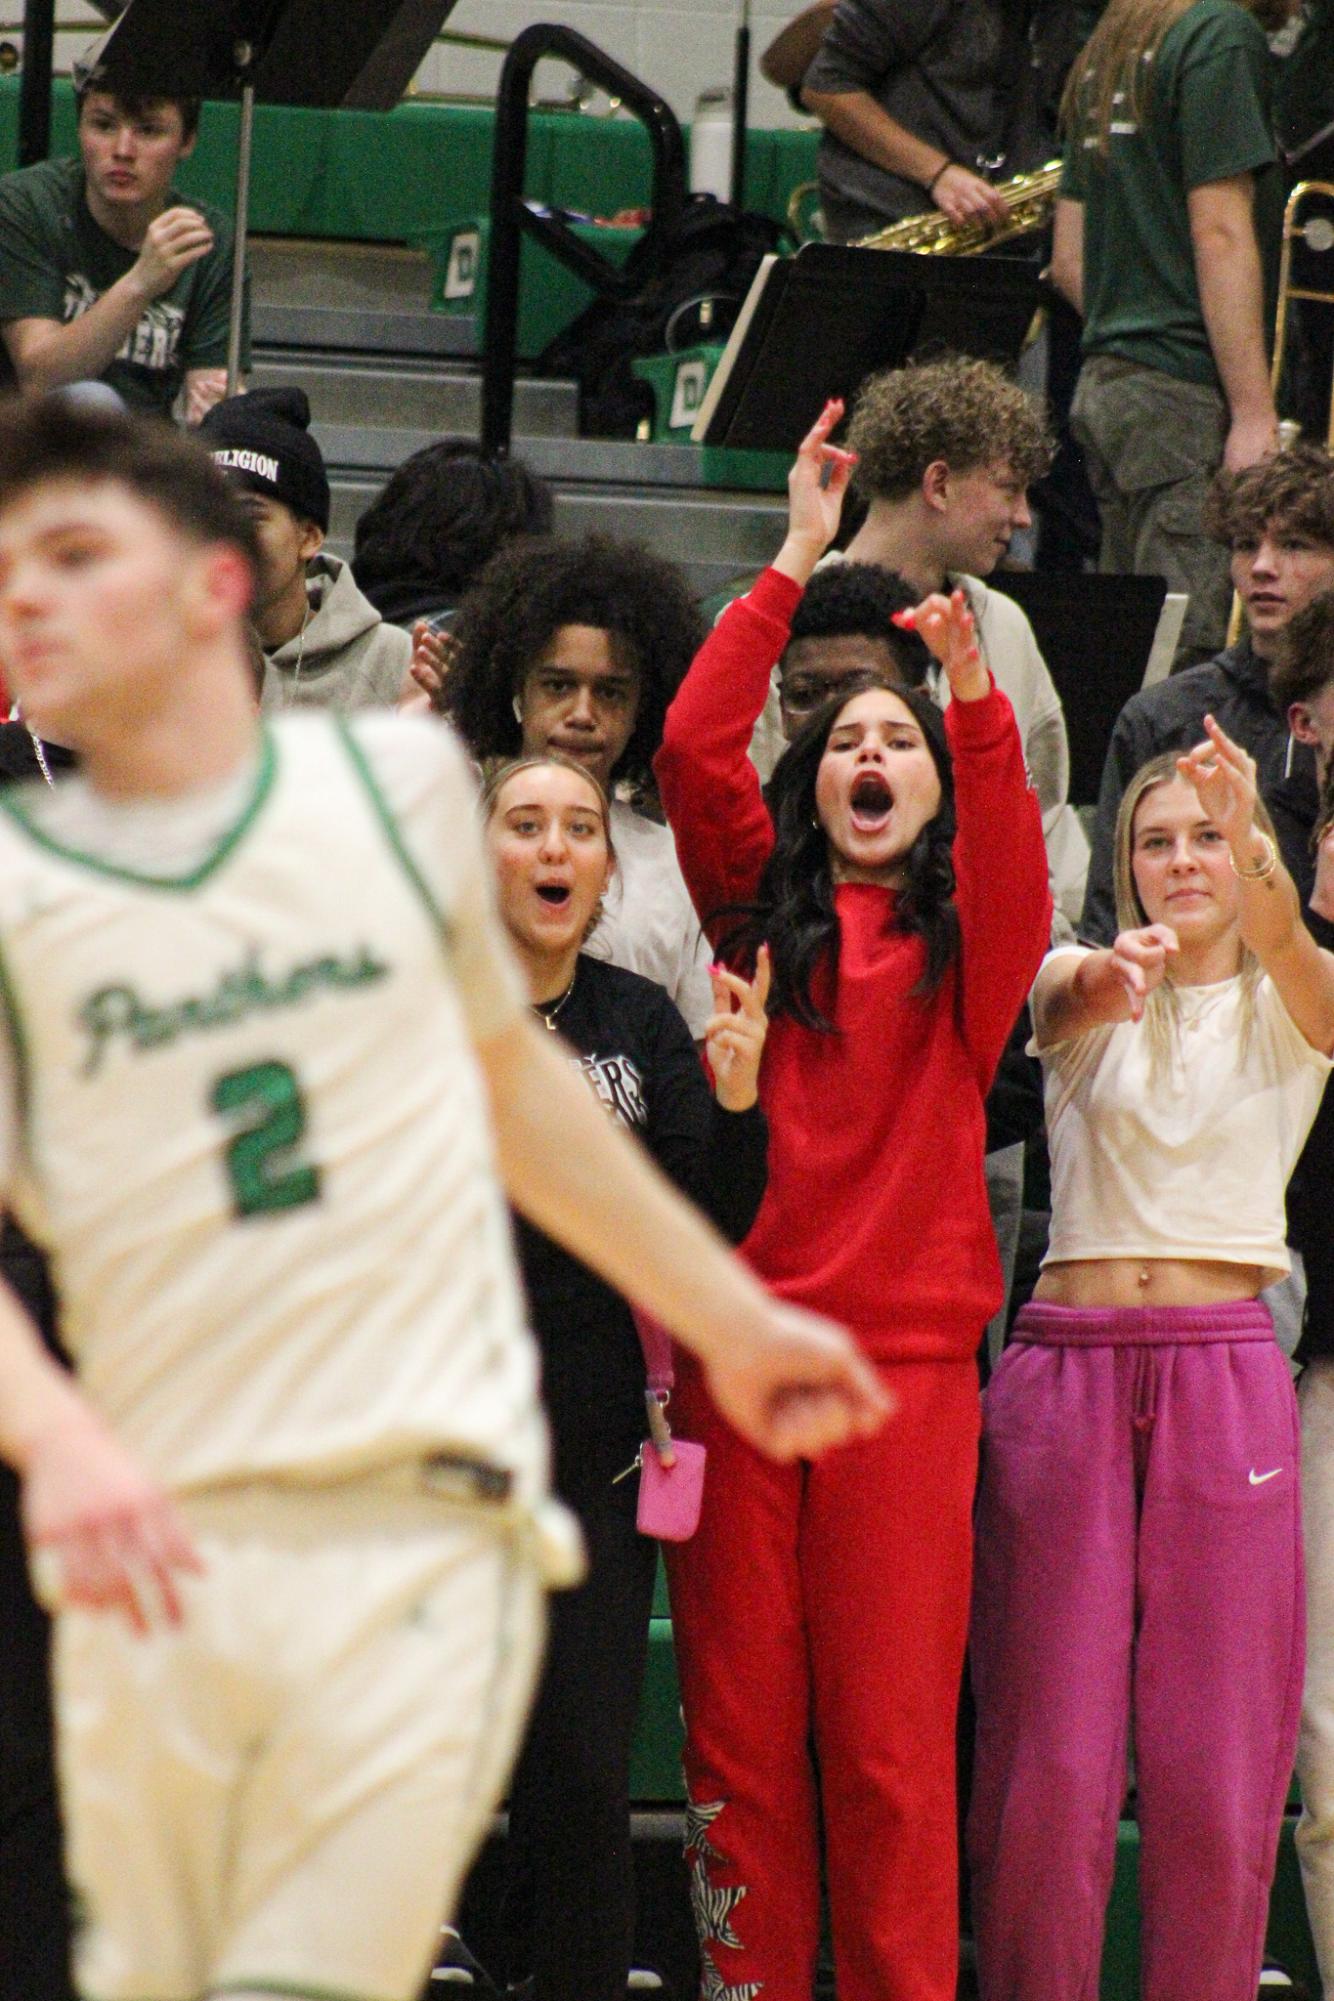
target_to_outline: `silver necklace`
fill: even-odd
[[[29,733],[42,777],[48,786],[54,787],[55,781],[46,756],[44,746],[36,732],[29,728]]]
[[[55,781],[45,751],[44,744],[35,729],[28,723],[26,718],[22,718],[30,738],[41,775],[48,786],[54,787]],[[21,717],[23,712],[19,711]]]
[[[533,1010],[549,1032],[555,1033],[558,1018],[573,993],[577,979],[577,964],[575,972],[566,989],[554,1003],[533,1003]]]

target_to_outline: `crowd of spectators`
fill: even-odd
[[[1315,432],[1281,452],[1267,354],[1285,163],[1334,122],[1334,91],[1293,66],[1328,44],[1328,6],[1314,0],[1278,85],[1269,41],[1289,20],[1288,0],[1110,0],[1103,10],[974,0],[817,0],[766,54],[766,71],[820,118],[823,222],[842,241],[933,205],[953,224],[1004,219],[996,182],[1064,149],[1049,276],[1084,325],[1070,446],[1044,402],[987,361],[942,357],[868,379],[849,413],[830,405],[798,451],[782,548],[709,630],[683,571],[640,542],[561,533],[550,489],[523,464],[445,439],[405,460],[360,518],[351,563],[328,552],[331,487],[303,389],[227,390],[228,225],[172,186],[197,134],[198,104],[84,87],[77,158],[0,177],[0,380],[19,394],[110,392],[135,411],[182,418],[244,501],[259,553],[250,642],[261,710],[423,707],[448,718],[485,781],[486,844],[532,1004],[607,1105],[734,1239],[776,1292],[853,1325],[898,1401],[885,1434],[815,1467],[773,1468],[734,1435],[688,1363],[677,1390],[684,1432],[710,1448],[701,1526],[668,1561],[687,1730],[687,1856],[707,2001],[809,2001],[819,1941],[822,1844],[844,2001],[954,2001],[958,1936],[954,1724],[968,1626],[979,1433],[977,1374],[1011,1340],[985,1407],[972,1617],[980,1754],[969,1840],[984,1998],[1077,2001],[1093,1990],[1132,1715],[1145,1834],[1146,2001],[1250,2001],[1260,1971],[1266,1894],[1294,1755],[1305,1805],[1297,1840],[1326,2001],[1334,2001],[1334,1108],[1323,1096],[1334,1032],[1334,464]],[[621,2001],[631,1958],[628,1768],[656,1561],[617,1475],[642,1438],[643,1352],[627,1303],[527,1225],[518,1242],[549,1389],[557,1486],[583,1522],[594,1575],[563,1601],[514,1794],[506,1976],[530,2001]],[[1077,447],[1100,512],[1102,571],[1162,576],[1189,600],[1175,672],[1131,696],[1111,733],[1097,808],[1074,808],[1065,710],[1029,619],[995,579],[1034,524],[1029,490]],[[26,1589],[15,1491],[0,1499],[0,1923],[0,2001],[70,1996],[42,1619]],[[78,756],[14,718],[0,729],[0,778],[52,783]],[[7,1224],[0,1264],[54,1348],[60,1312],[35,1249]],[[1277,1333],[1301,1373],[1308,1635],[1303,1699],[1296,1419]],[[1326,330],[1307,316],[1298,402],[1328,407],[1311,386]],[[1046,1242],[1045,1271],[1015,1278],[1024,1213]]]

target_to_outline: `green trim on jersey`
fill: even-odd
[[[258,1994],[282,1997],[282,2001],[374,2001],[371,1997],[359,1990],[336,1989],[309,1985],[288,1981],[268,1981],[261,1979],[249,1979],[211,1986],[207,1991],[209,1997]]]
[[[2,949],[0,949],[0,1006],[8,1023],[15,1062],[18,1105],[21,1120],[26,1128],[31,1099],[29,1052],[17,996]]]
[[[380,1997],[372,1997],[361,1990],[336,1989],[282,1980],[245,1979],[212,1986],[207,1989],[207,1997],[260,1994],[276,1997],[276,2001],[380,2001]]]
[[[355,772],[366,790],[376,818],[392,851],[442,937],[447,942],[450,930],[449,922],[412,856],[394,814],[380,788],[363,749],[343,717],[335,717],[335,726]]]
[[[247,833],[271,792],[277,770],[277,748],[270,730],[261,723],[259,766],[251,796],[234,825],[222,836],[212,852],[188,874],[178,877],[160,877],[117,864],[61,843],[36,824],[14,794],[27,788],[10,788],[0,793],[0,806],[38,846],[57,857],[89,869],[98,874],[138,886],[172,892],[189,892],[198,888],[221,867]]]

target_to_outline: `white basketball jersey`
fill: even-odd
[[[154,879],[61,846],[38,824],[42,800],[19,797],[0,813],[0,955],[20,1078],[20,1131],[10,1188],[16,1214],[53,1256],[66,1337],[90,1398],[154,1471],[178,1492],[252,1477],[336,1477],[449,1445],[518,1469],[533,1492],[545,1463],[534,1354],[524,1324],[472,1041],[514,1021],[523,995],[490,909],[470,787],[461,754],[440,726],[379,715],[344,727],[324,715],[286,718],[268,729],[252,798],[236,825],[189,877]]]

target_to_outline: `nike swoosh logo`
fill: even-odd
[[[1284,1470],[1280,1467],[1259,1475],[1252,1467],[1249,1473],[1249,1484],[1255,1486],[1266,1483],[1279,1475]]]

